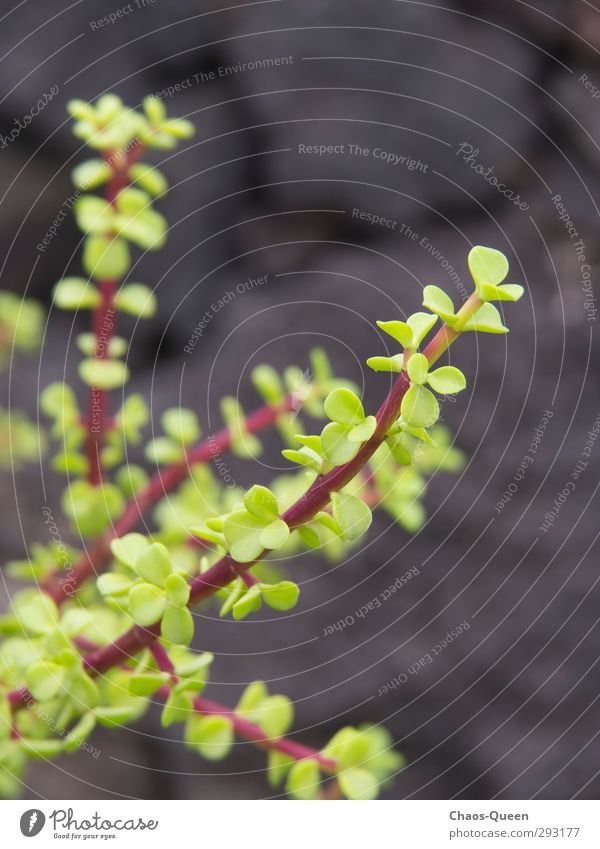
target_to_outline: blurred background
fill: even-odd
[[[244,684],[258,677],[295,700],[299,739],[319,747],[340,725],[370,720],[387,724],[408,764],[386,795],[392,798],[596,798],[600,789],[599,601],[596,514],[600,446],[583,452],[600,413],[595,333],[600,129],[600,13],[584,0],[498,0],[426,3],[395,0],[263,0],[241,3],[150,0],[34,4],[28,0],[2,11],[0,146],[1,288],[36,297],[50,312],[40,355],[18,359],[0,379],[4,404],[36,414],[38,389],[65,374],[78,389],[72,319],[51,307],[51,287],[63,274],[81,272],[73,216],[63,214],[56,237],[38,248],[53,221],[73,203],[69,171],[83,156],[71,132],[64,104],[113,90],[134,106],[148,93],[163,93],[170,114],[194,121],[197,136],[174,154],[151,154],[170,179],[171,191],[159,205],[172,227],[166,249],[139,259],[132,277],[156,287],[161,309],[152,321],[121,326],[131,338],[132,390],[145,392],[155,414],[179,402],[198,410],[205,432],[219,426],[218,398],[235,393],[248,410],[258,405],[248,374],[257,362],[306,367],[311,346],[325,347],[338,373],[364,385],[367,409],[374,409],[386,393],[386,376],[365,375],[364,358],[382,351],[374,320],[401,317],[419,307],[423,285],[439,284],[459,303],[471,285],[465,258],[472,244],[495,246],[510,258],[510,281],[525,284],[526,297],[505,310],[509,337],[469,334],[451,354],[468,375],[469,389],[443,415],[469,461],[461,476],[435,475],[426,498],[429,522],[413,537],[377,514],[368,540],[335,568],[308,554],[294,559],[294,577],[302,586],[301,605],[288,616],[219,622],[212,607],[200,610],[198,646],[218,656],[207,696],[234,704]],[[225,762],[212,766],[184,749],[174,730],[161,731],[155,714],[122,733],[96,732],[97,757],[85,752],[31,769],[25,795],[55,798],[259,798],[267,795],[263,754],[241,743]],[[64,479],[33,464],[16,473],[1,471],[0,552],[2,561],[23,556],[26,540],[47,542],[41,507],[54,504],[57,517]],[[351,627],[324,637],[324,628],[352,614],[414,566],[419,573],[387,603]],[[229,464],[240,485],[267,480],[284,465],[274,436],[261,462]],[[581,458],[587,463],[549,529],[542,524]],[[58,91],[32,122],[11,139],[15,125],[52,86]],[[419,661],[464,621],[469,625],[431,664]],[[246,280],[267,277],[218,310],[210,307]],[[191,355],[183,348],[208,309],[214,315]],[[543,434],[531,463],[517,482],[515,476],[544,418]],[[383,685],[404,673],[406,682],[382,694]],[[499,510],[498,502],[515,481],[517,489]],[[3,581],[4,607],[15,582]],[[387,226],[372,223],[362,212],[388,220]]]

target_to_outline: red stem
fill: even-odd
[[[296,742],[286,737],[276,738],[268,738],[260,726],[241,717],[229,708],[201,697],[197,697],[194,701],[195,710],[205,715],[220,715],[228,717],[232,722],[235,733],[240,737],[266,750],[275,750],[296,760],[311,759],[315,760],[323,770],[329,773],[336,773],[336,761],[325,757],[316,750]]]
[[[133,530],[142,516],[166,494],[172,490],[188,476],[191,466],[207,462],[231,448],[231,434],[228,428],[224,428],[200,442],[188,451],[186,458],[180,462],[167,467],[154,475],[143,489],[128,502],[122,515],[111,528],[95,541],[91,548],[82,554],[65,575],[65,570],[58,570],[50,574],[42,584],[44,591],[59,605],[71,597],[87,579],[103,570],[110,558],[110,541]],[[245,422],[245,430],[249,433],[257,433],[274,424],[279,416],[296,408],[298,401],[295,395],[288,395],[277,405],[261,407],[247,416]]]
[[[397,378],[390,392],[377,413],[377,426],[375,432],[350,462],[335,468],[327,474],[319,477],[302,497],[297,501],[281,516],[291,529],[309,520],[327,504],[331,493],[340,489],[353,479],[384,440],[386,432],[398,417],[402,399],[410,384],[404,371]],[[160,634],[160,621],[147,628],[135,625],[112,643],[84,656],[84,666],[90,674],[98,674],[135,655],[144,648],[148,647]],[[225,555],[206,572],[192,579],[189,606],[212,595],[262,559],[266,552],[262,552],[256,560],[246,563],[238,563],[229,555]]]
[[[89,392],[86,447],[88,466],[87,479],[93,486],[101,485],[103,474],[103,469],[101,456],[104,443],[104,438],[108,416],[108,391],[91,385]],[[116,312],[114,306],[114,299],[118,286],[118,280],[105,279],[98,282],[98,289],[101,300],[94,310],[92,319],[93,331],[96,342],[94,356],[97,361],[108,359],[110,342],[114,334],[116,322]],[[113,175],[105,190],[105,199],[114,209],[117,196],[121,190],[129,184],[128,171],[131,165],[142,154],[143,146],[138,144],[131,148],[127,154],[121,155],[117,152],[107,153],[105,157],[106,162],[112,169]]]
[[[319,477],[301,498],[292,505],[281,517],[291,529],[309,520],[327,504],[331,493],[340,489],[356,476],[383,441],[386,433],[399,415],[402,400],[410,385],[406,372],[402,372],[395,381],[390,392],[377,412],[377,425],[374,434],[362,447],[354,458],[346,464],[335,468],[325,475]],[[83,659],[84,667],[90,675],[95,676],[129,659],[151,644],[160,636],[162,622],[158,621],[147,628],[135,625],[110,644],[86,655]],[[261,560],[267,552],[262,552],[256,560],[246,563],[238,563],[229,555],[225,555],[206,572],[191,580],[190,606],[211,595]],[[460,333],[443,326],[423,351],[432,364],[444,352]],[[479,308],[481,301],[474,293],[462,307],[458,314],[463,322]],[[27,691],[17,690],[8,695],[11,704],[17,708],[23,704]]]

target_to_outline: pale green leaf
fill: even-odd
[[[427,428],[434,424],[437,420],[439,416],[439,405],[434,395],[426,387],[415,385],[411,385],[404,397],[401,404],[401,414],[404,421],[411,426]]]
[[[450,366],[443,366],[429,373],[427,381],[434,391],[443,394],[454,394],[466,389],[466,380],[464,374],[458,368]]]

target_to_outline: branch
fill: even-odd
[[[244,719],[238,715],[231,709],[198,696],[194,701],[194,709],[199,713],[206,715],[224,715],[232,722],[235,733],[240,737],[267,751],[272,750],[277,751],[295,760],[313,759],[317,762],[322,770],[330,774],[335,774],[337,765],[335,760],[325,757],[318,751],[285,737],[268,739],[259,725]]]
[[[377,426],[375,432],[351,461],[318,478],[301,498],[296,501],[281,517],[292,530],[310,519],[326,506],[332,493],[342,488],[356,476],[384,440],[387,431],[398,417],[402,400],[411,383],[404,371],[396,380],[390,392],[377,413]],[[91,675],[97,675],[117,665],[150,645],[160,636],[161,622],[159,621],[146,628],[135,624],[114,642],[86,655],[84,659],[84,667]],[[190,606],[213,595],[261,560],[267,552],[263,552],[254,561],[239,563],[228,554],[223,557],[207,571],[191,580]]]
[[[67,572],[63,569],[52,572],[42,583],[42,589],[59,605],[70,598],[86,580],[102,571],[110,560],[110,544],[112,540],[132,531],[147,511],[188,476],[192,466],[208,462],[216,456],[230,449],[232,438],[229,428],[224,428],[200,442],[188,451],[184,460],[166,467],[152,477],[146,486],[128,502],[121,516],[110,529],[97,539],[89,550],[84,552]],[[274,424],[281,415],[297,408],[298,397],[290,393],[279,404],[260,407],[245,418],[245,430],[249,433],[257,433]]]
[[[317,478],[311,486],[281,517],[291,530],[311,519],[326,506],[332,493],[341,489],[357,475],[385,439],[386,433],[399,416],[402,400],[411,384],[404,370],[395,381],[390,392],[376,414],[377,424],[374,434],[362,447],[352,460]],[[149,627],[134,625],[114,642],[86,655],[84,659],[84,668],[92,675],[100,674],[140,652],[160,636],[162,622],[158,621]],[[238,563],[227,553],[207,571],[191,580],[189,606],[213,595],[265,557],[264,550],[254,561]],[[449,330],[444,324],[423,352],[431,364],[435,362],[460,335],[460,330]],[[457,314],[461,327],[483,304],[476,294],[472,294]]]
[[[88,407],[86,449],[88,464],[87,478],[90,483],[96,486],[100,485],[103,477],[102,452],[108,412],[108,402],[109,394],[107,390],[91,386],[88,393]],[[114,300],[119,280],[104,279],[97,282],[101,300],[93,312],[92,325],[95,338],[95,360],[102,361],[108,357],[110,343],[115,331],[116,321],[116,311],[114,307]],[[137,144],[125,155],[113,154],[105,157],[106,164],[111,166],[113,175],[106,188],[105,199],[114,207],[119,192],[129,184],[128,171],[130,167],[141,154],[144,146]]]
[[[311,759],[316,760],[322,770],[331,774],[335,773],[336,767],[335,760],[325,757],[317,750],[305,746],[286,737],[274,738],[267,737],[259,725],[241,717],[232,709],[198,696],[193,703],[195,711],[204,715],[221,715],[226,717],[230,720],[237,735],[265,750],[275,750],[296,760]],[[174,666],[163,646],[157,641],[150,647],[157,668],[171,676],[173,683],[177,682]],[[168,684],[157,692],[162,697],[167,698],[171,689]]]

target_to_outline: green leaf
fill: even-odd
[[[195,715],[186,722],[185,739],[187,744],[198,751],[205,759],[212,761],[219,761],[227,756],[234,742],[234,732],[233,723],[228,716],[216,715],[201,716]]]
[[[338,774],[338,781],[343,794],[349,799],[354,800],[371,800],[376,798],[379,792],[379,783],[374,775],[366,769],[358,768],[354,768],[342,772]]]
[[[83,251],[83,265],[87,274],[99,280],[118,280],[126,275],[130,267],[130,255],[128,246],[124,240],[116,238],[111,239],[100,236],[90,236],[85,239]]]
[[[269,784],[272,788],[276,788],[285,778],[291,766],[295,762],[292,758],[276,750],[270,750],[268,754],[267,777]]]
[[[170,408],[165,411],[161,417],[161,423],[166,435],[176,442],[188,445],[199,439],[201,432],[197,415],[191,410],[183,408]]]
[[[156,197],[165,193],[168,189],[168,182],[162,172],[156,168],[140,163],[136,163],[129,168],[128,175],[131,181],[136,183],[144,190]]]
[[[143,396],[138,393],[133,393],[126,398],[121,408],[117,413],[115,419],[116,426],[121,429],[126,440],[136,444],[142,441],[141,429],[146,425],[149,420],[149,413],[148,406]]]
[[[85,233],[100,234],[104,234],[109,233],[113,225],[114,213],[112,207],[108,202],[98,197],[91,195],[87,195],[77,200],[74,205],[74,211],[78,227]]]
[[[259,585],[253,585],[239,600],[234,603],[232,610],[233,618],[238,621],[243,619],[250,614],[258,610],[261,605],[261,591]]]
[[[43,702],[54,698],[60,691],[64,682],[65,674],[65,668],[49,661],[39,661],[28,667],[25,676],[25,682],[29,690],[37,701]]]
[[[89,357],[95,355],[97,344],[96,335],[92,332],[79,334],[76,338],[77,347],[84,355]],[[109,357],[121,357],[128,351],[128,344],[127,340],[119,336],[113,336],[108,344],[108,353]]]
[[[111,551],[116,560],[125,565],[133,569],[138,558],[149,546],[148,540],[144,535],[137,533],[129,533],[122,537],[118,538],[112,540],[110,545]]]
[[[33,759],[52,759],[62,752],[63,748],[63,741],[54,739],[29,739],[22,737],[19,742],[19,745],[24,754]]]
[[[418,312],[408,317],[407,323],[411,328],[413,332],[413,347],[418,347],[423,339],[433,327],[437,321],[437,315],[432,315],[428,313]]]
[[[313,549],[317,549],[321,547],[321,538],[317,530],[312,523],[309,525],[304,525],[300,526],[296,529],[299,537],[306,546]]]
[[[439,405],[434,395],[426,387],[415,385],[411,385],[404,397],[401,404],[401,414],[404,421],[411,426],[416,427],[429,427],[435,423],[439,416]]]
[[[321,434],[321,442],[324,453],[328,461],[337,466],[342,465],[350,461],[356,454],[360,448],[360,444],[355,442],[351,442],[348,437],[351,428],[349,426],[333,422],[325,426]]]
[[[291,449],[285,449],[281,452],[283,457],[291,461],[310,468],[319,473],[321,472],[323,464],[323,459],[320,455],[308,448],[305,447],[299,450]]]
[[[124,503],[123,495],[117,487],[108,483],[104,483],[100,486],[94,486],[83,480],[78,480],[66,489],[61,500],[63,511],[70,517],[77,532],[85,536],[101,533],[112,519],[123,510]]]
[[[376,321],[377,325],[386,333],[400,343],[403,348],[411,348],[416,347],[413,334],[413,330],[407,323],[399,321]]]
[[[287,542],[290,532],[288,526],[283,520],[278,518],[263,529],[260,535],[260,544],[265,548],[271,550],[278,550]]]
[[[231,556],[240,563],[250,562],[258,558],[262,552],[264,547],[261,541],[261,535],[265,524],[245,510],[231,512],[224,521],[223,531]]]
[[[226,588],[227,595],[225,601],[221,607],[218,616],[223,617],[231,611],[234,605],[244,594],[246,590],[246,585],[241,577],[239,577]]]
[[[267,698],[263,703],[258,714],[257,722],[263,730],[268,738],[275,739],[284,735],[289,729],[293,723],[294,713],[293,705],[289,698],[283,695],[274,695]]]
[[[369,416],[360,424],[352,427],[348,434],[348,440],[353,443],[363,443],[369,440],[375,432],[377,425],[377,420],[375,416]]]
[[[92,358],[86,358],[79,365],[78,371],[81,378],[87,385],[100,389],[110,390],[122,387],[129,377],[129,369],[125,364],[117,360]]]
[[[93,713],[89,712],[83,715],[79,721],[70,731],[65,739],[64,748],[66,752],[73,752],[80,748],[90,735],[94,729],[96,724],[96,718]]]
[[[183,119],[177,119],[175,120],[171,120],[162,125],[161,129],[166,133],[167,133],[178,139],[187,139],[193,136],[195,132],[194,126],[190,121]]]
[[[139,718],[141,711],[140,706],[136,705],[127,705],[122,705],[96,707],[94,712],[97,719],[100,724],[106,727],[113,728],[116,726],[125,724],[134,721]]]
[[[412,465],[412,456],[409,450],[402,442],[402,437],[399,435],[386,438],[386,443],[390,451],[395,462],[401,465]]]
[[[161,636],[166,640],[177,645],[189,645],[193,638],[194,634],[194,626],[193,617],[190,611],[185,607],[177,607],[171,604],[167,608],[162,620],[161,629]]]
[[[450,297],[439,287],[432,285],[427,285],[423,291],[423,306],[440,317],[445,323],[452,324],[455,317],[455,312],[453,303]]]
[[[369,735],[351,726],[340,729],[329,742],[323,751],[324,755],[336,761],[340,770],[348,769],[363,764],[369,754],[371,747]]]
[[[143,549],[135,561],[135,570],[144,580],[158,587],[163,588],[167,579],[172,573],[172,566],[168,551],[165,546],[159,543],[152,543]]]
[[[216,532],[214,532],[209,529],[201,527],[194,527],[190,529],[190,533],[199,538],[221,547],[226,548],[225,540],[223,534]]]
[[[165,588],[168,599],[171,603],[179,607],[187,605],[190,595],[191,589],[185,578],[179,574],[172,574],[166,579]]]
[[[525,290],[520,284],[504,284],[494,288],[494,300],[503,300],[513,302],[518,301],[523,295]]]
[[[88,191],[95,189],[107,182],[111,177],[111,169],[106,161],[98,158],[94,158],[83,162],[76,166],[71,172],[71,177],[75,186],[81,190]]]
[[[100,696],[97,684],[84,672],[82,671],[72,674],[68,683],[69,694],[71,698],[78,710],[87,710],[96,706],[100,700]]]
[[[508,261],[504,254],[495,249],[479,246],[474,246],[468,254],[468,263],[471,274],[477,287],[483,284],[490,284],[495,287],[502,282],[508,273],[509,266]]]
[[[142,104],[144,112],[148,119],[152,124],[159,125],[167,119],[167,111],[163,101],[161,99],[151,95],[148,95],[143,99]]]
[[[149,672],[132,674],[129,680],[129,689],[132,694],[142,697],[148,697],[152,695],[164,685],[168,683],[170,679],[169,673],[157,671],[158,672]]]
[[[53,296],[55,305],[60,308],[70,310],[93,309],[99,305],[101,301],[101,296],[95,286],[83,278],[71,277],[61,279],[56,285],[53,291]]]
[[[264,523],[273,521],[279,517],[279,510],[276,498],[267,487],[257,485],[253,485],[245,494],[243,499],[244,505],[250,514]]]
[[[384,372],[401,373],[403,361],[403,354],[399,354],[392,357],[375,356],[367,359],[366,364],[373,370],[377,372]]]
[[[291,609],[296,606],[300,592],[299,587],[294,583],[288,580],[284,580],[272,585],[260,584],[262,597],[265,603],[273,609],[283,611]]]
[[[462,327],[462,331],[473,331],[486,332],[500,334],[507,333],[508,329],[502,323],[500,314],[496,307],[490,303],[484,303],[476,312]]]
[[[172,690],[168,698],[161,715],[161,723],[162,727],[169,727],[173,724],[180,722],[186,722],[190,717],[194,710],[192,697],[187,693]]]
[[[143,626],[150,626],[160,619],[164,612],[167,606],[167,601],[163,592],[151,584],[142,583],[132,587],[129,593],[129,606],[131,614],[136,624]]]
[[[435,370],[428,375],[427,381],[434,391],[443,394],[454,394],[466,389],[466,380],[464,374],[457,368],[450,366],[444,366]]]
[[[116,597],[128,595],[129,591],[132,586],[132,581],[128,576],[117,573],[108,572],[99,576],[96,583],[99,593],[104,596]]]
[[[116,205],[119,213],[114,216],[114,225],[116,230],[141,248],[148,250],[155,250],[163,246],[166,240],[167,225],[164,217],[152,209],[151,200],[147,193],[135,188],[128,188],[121,190],[116,199]]]
[[[305,759],[296,762],[291,768],[287,778],[286,787],[287,792],[296,799],[305,801],[316,799],[320,790],[320,771],[318,763],[313,759]]]
[[[278,372],[271,365],[261,364],[253,369],[251,373],[251,379],[255,387],[266,403],[271,404],[276,404],[284,398],[285,391]]]
[[[328,394],[324,402],[324,407],[326,415],[333,421],[346,425],[357,425],[364,421],[365,417],[363,406],[357,395],[348,389],[342,388],[337,388]]]
[[[252,721],[257,710],[268,696],[268,691],[264,681],[257,680],[250,683],[245,689],[234,711]]]
[[[115,306],[117,310],[134,316],[140,319],[147,319],[152,317],[156,313],[157,305],[157,300],[155,295],[149,287],[143,284],[137,283],[129,283],[118,290],[114,300]]]
[[[59,620],[58,608],[52,599],[43,592],[33,589],[23,591],[15,597],[13,603],[15,614],[22,628],[27,632],[36,636],[45,636],[54,630]]]
[[[428,373],[429,365],[427,358],[423,354],[417,353],[410,356],[407,365],[407,373],[412,383],[420,385],[426,382]]]
[[[183,447],[167,437],[159,437],[146,444],[145,453],[147,459],[159,465],[176,463],[182,460],[185,454]]]
[[[339,526],[343,538],[351,541],[361,537],[368,529],[372,520],[371,510],[362,500],[352,495],[342,492],[332,493],[331,498],[334,518]]]

